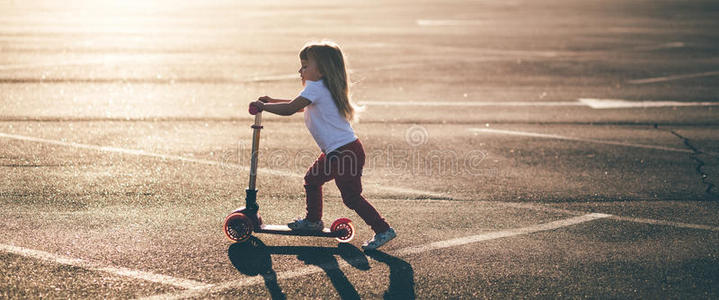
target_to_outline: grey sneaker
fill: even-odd
[[[374,250],[378,248],[391,240],[396,237],[396,233],[392,227],[390,229],[382,233],[375,234],[373,238],[362,245],[363,250]]]
[[[299,218],[295,220],[291,223],[287,224],[288,227],[293,230],[304,231],[322,231],[324,228],[323,222],[321,220],[317,222],[307,221],[309,220]]]

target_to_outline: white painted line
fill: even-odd
[[[377,183],[372,185],[375,188],[379,190],[383,190],[388,192],[392,192],[400,194],[413,194],[417,195],[428,196],[436,198],[445,198],[448,196],[445,194],[435,192],[419,190],[408,188],[399,187],[385,186],[381,184]]]
[[[477,235],[443,241],[412,247],[401,249],[393,253],[398,256],[403,256],[425,252],[433,250],[464,245],[484,241],[534,233],[542,231],[547,231],[569,226],[595,220],[609,217],[609,214],[592,213],[585,215],[571,218],[522,228],[493,232]]]
[[[347,73],[353,74],[359,72],[370,72],[390,70],[410,68],[421,66],[426,66],[428,63],[403,63],[399,64],[393,64],[380,66],[367,69],[349,69]],[[294,73],[290,74],[282,74],[262,76],[256,76],[251,78],[245,81],[252,82],[282,81],[289,80],[300,80],[300,77],[298,73]]]
[[[146,300],[161,300],[197,298],[207,298],[207,294],[222,292],[227,290],[257,285],[264,283],[264,278],[261,276],[253,276],[214,285],[201,289],[195,289],[187,290],[175,293],[160,294],[147,297],[139,298],[137,299]],[[312,265],[287,271],[277,274],[276,280],[281,280],[288,279],[310,275],[322,272],[324,271],[321,266]],[[345,261],[338,261],[337,265],[332,266],[328,266],[325,268],[330,268],[334,267],[340,269],[347,267],[351,264]]]
[[[415,63],[409,62],[411,63],[406,63],[392,64],[382,65],[366,69],[360,69],[350,70],[350,73],[365,72],[371,72],[391,70],[411,68],[420,67],[425,67],[430,64],[425,62],[421,63]]]
[[[275,81],[290,80],[292,79],[301,80],[299,73],[296,73],[292,74],[282,74],[278,75],[258,76],[254,77],[249,81],[254,82]]]
[[[719,106],[719,102],[690,102],[668,101],[630,101],[618,99],[605,99],[585,98],[581,98],[577,100],[584,105],[588,106],[594,109],[606,109],[629,108],[644,108],[667,107],[678,107],[701,106]]]
[[[0,133],[0,137],[33,142],[84,149],[105,152],[110,152],[158,158],[165,160],[174,160],[212,165],[243,168],[244,167],[236,164],[226,163],[216,161],[191,158],[174,155],[168,155],[152,153],[141,150],[128,149],[105,146],[101,146],[54,140],[32,137],[12,134]]]
[[[546,106],[587,106],[587,104],[574,101],[495,101],[488,101],[490,102],[482,101],[360,101],[357,103],[361,105],[380,106],[415,106],[438,107],[454,106],[465,107],[474,107],[472,106],[481,107],[489,106],[512,107],[518,107],[525,106],[529,107]]]
[[[187,289],[205,289],[212,286],[204,283],[192,280],[177,278],[165,275],[142,271],[119,267],[103,266],[97,263],[87,261],[80,259],[68,257],[38,250],[29,249],[5,244],[0,244],[0,251],[10,253],[21,256],[33,258],[53,263],[78,267],[89,270],[103,272],[125,277],[143,280],[177,287]]]
[[[0,137],[42,143],[106,152],[110,152],[158,158],[165,160],[173,160],[218,166],[241,169],[249,171],[249,167],[231,163],[227,163],[209,160],[192,158],[174,155],[168,155],[152,153],[139,150],[83,144],[10,134],[0,133]],[[607,141],[602,141],[586,139],[567,137],[556,135],[504,130],[480,128],[470,128],[469,131],[537,137],[568,140],[645,148],[686,153],[694,153],[690,150],[648,145],[633,144]],[[399,187],[386,186],[379,183],[369,184],[365,185],[371,186],[379,190],[403,194],[413,194],[441,198],[449,197],[446,194],[430,191]],[[578,212],[554,208],[550,208],[522,203],[513,203],[491,202],[495,204],[516,208],[558,212],[572,214],[579,214],[584,212]],[[641,219],[633,219],[638,222],[656,224],[663,224],[681,227],[706,229],[705,225],[700,225],[684,223],[673,223],[661,220]],[[289,177],[304,178],[303,174],[261,168],[257,170],[267,174]]]
[[[479,26],[486,25],[486,22],[481,20],[456,19],[418,19],[415,23],[419,26],[433,27],[440,26]]]
[[[469,130],[473,132],[496,134],[511,135],[531,137],[553,139],[574,141],[603,144],[628,147],[659,150],[686,153],[693,153],[693,150],[660,146],[639,144],[619,142],[598,140],[581,138],[569,137],[551,134],[545,134],[528,132],[481,128],[470,128]]]
[[[682,42],[670,42],[668,43],[660,44],[658,45],[640,46],[633,48],[633,50],[638,51],[651,51],[665,49],[682,48],[686,45]]]
[[[203,159],[191,158],[175,155],[170,155],[147,152],[140,150],[101,146],[62,141],[39,138],[12,134],[0,133],[0,137],[32,142],[42,143],[104,152],[118,153],[157,158],[164,160],[172,160],[202,164],[231,168],[235,168],[249,172],[249,167],[233,163],[222,162]],[[425,195],[437,198],[445,197],[447,196],[436,192],[418,190],[407,188],[385,186],[381,184],[374,184],[373,187],[379,190],[407,194]],[[295,173],[291,172],[264,168],[258,168],[258,172],[271,175],[298,178],[304,178],[304,174]]]
[[[16,254],[53,262],[81,267],[86,269],[106,272],[118,275],[146,280],[186,288],[186,292],[175,294],[168,294],[151,296],[145,299],[176,299],[201,296],[213,292],[263,283],[263,279],[257,276],[220,284],[209,284],[131,269],[114,267],[104,267],[78,259],[61,256],[41,251],[0,244],[0,250]],[[396,255],[408,255],[420,253],[432,250],[457,246],[489,240],[556,229],[598,219],[611,217],[619,220],[718,231],[717,227],[657,220],[620,217],[597,213],[592,213],[585,215],[543,224],[516,229],[483,234],[400,249],[392,252]],[[141,150],[136,150],[83,144],[1,133],[0,137],[92,150],[153,157],[170,160],[177,160],[205,164],[243,168],[248,168],[240,165],[207,160],[189,158],[173,155],[165,155],[145,152]],[[302,268],[278,274],[278,279],[287,279],[321,272],[324,270],[316,265]],[[394,187],[378,187],[378,188],[401,193],[413,193],[438,197],[444,197],[441,193]],[[518,208],[575,213],[571,211],[524,204],[504,203],[494,203],[501,205]],[[275,175],[297,177],[303,177],[303,175],[289,172],[266,170]],[[345,261],[339,263],[341,269],[350,264]]]
[[[485,241],[552,230],[610,217],[608,214],[591,213],[585,215],[527,227],[487,233],[443,241],[436,242],[424,245],[409,247],[389,252],[390,255],[399,256],[405,256],[422,253],[434,250],[459,246]],[[254,276],[246,278],[206,287],[177,293],[171,293],[153,296],[141,299],[180,299],[202,297],[210,293],[216,293],[231,289],[235,289],[258,284],[264,282],[260,276]],[[323,268],[316,266],[305,267],[277,274],[277,280],[294,278],[313,274],[323,272]],[[340,268],[348,267],[350,263],[343,261],[338,264]]]
[[[74,61],[70,60],[64,61],[58,61],[42,63],[18,64],[0,65],[0,71],[29,69],[66,66],[73,66],[96,65],[98,64],[103,65],[115,65],[128,62],[148,61],[152,61],[152,58],[140,56],[129,56],[109,55],[105,55],[101,58],[96,59],[78,60]]]
[[[174,155],[167,155],[145,152],[146,151],[111,147],[106,147],[38,138],[11,134],[0,133],[0,137],[64,146],[107,152],[113,152],[133,155],[153,157],[165,160],[174,160],[240,169],[249,171],[249,167],[236,164],[200,159],[190,158]],[[446,198],[450,195],[436,192],[409,188],[387,186],[380,183],[365,182],[365,186],[393,193],[429,196],[435,198]],[[618,144],[614,142],[590,140],[543,134],[512,131],[478,128],[469,128],[472,131],[518,135],[547,138],[564,139],[579,141],[611,144],[613,145]],[[515,208],[557,212],[571,214],[579,214],[584,213],[560,209],[521,203],[503,202],[492,202],[492,203],[509,207]],[[290,172],[263,168],[259,168],[258,171],[267,174],[286,177],[303,178],[304,174]],[[642,145],[619,143],[622,146],[630,146],[687,153],[694,153],[686,149],[680,149],[657,146]],[[716,153],[705,153],[716,155]],[[658,219],[657,222],[663,222]]]
[[[633,84],[644,84],[662,82],[672,81],[677,80],[694,78],[714,76],[719,75],[719,71],[711,71],[709,72],[705,72],[689,74],[676,75],[672,76],[658,77],[642,79],[632,80],[627,81],[628,83]]]
[[[27,69],[42,68],[62,66],[74,66],[81,65],[100,64],[104,64],[104,61],[99,60],[99,61],[74,62],[60,62],[36,64],[22,64],[4,65],[0,65],[0,71],[13,70],[22,70]]]
[[[641,218],[628,217],[616,216],[612,215],[610,218],[612,219],[637,223],[642,223],[656,225],[670,226],[674,227],[691,229],[695,229],[713,231],[719,231],[719,227],[715,226],[707,225],[676,222],[660,220]]]
[[[635,108],[664,107],[710,106],[719,106],[719,102],[690,102],[668,101],[632,101],[617,99],[580,98],[576,101],[359,101],[358,105],[379,106],[390,106],[403,107],[407,106],[418,107],[487,107],[491,106],[500,107],[589,107],[593,109]]]
[[[13,70],[20,70],[27,69],[42,68],[62,66],[76,66],[96,64],[108,64],[113,63],[113,61],[99,60],[87,60],[89,61],[75,62],[70,61],[62,62],[45,63],[25,64],[4,65],[0,65],[0,71]]]

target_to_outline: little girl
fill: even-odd
[[[396,233],[374,207],[362,195],[361,175],[365,160],[365,154],[361,143],[355,134],[350,122],[355,117],[355,108],[349,98],[349,80],[342,52],[337,44],[330,42],[307,43],[299,54],[301,65],[299,71],[304,89],[295,100],[281,100],[263,96],[251,104],[258,109],[285,116],[304,110],[305,124],[322,152],[304,176],[304,185],[306,192],[307,213],[305,219],[298,219],[287,226],[294,230],[322,230],[324,226],[322,220],[322,187],[324,183],[334,179],[340,191],[344,204],[355,212],[369,225],[375,233],[374,237],[361,246],[366,250],[373,250],[393,239]]]

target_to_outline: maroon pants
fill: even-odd
[[[362,191],[361,177],[365,159],[365,155],[362,145],[358,139],[327,154],[322,153],[308,170],[304,178],[305,184],[307,208],[306,220],[315,222],[321,220],[323,207],[322,190],[323,184],[334,179],[336,184],[340,191],[344,204],[349,208],[353,210],[377,233],[385,232],[390,226],[374,207],[361,195]]]

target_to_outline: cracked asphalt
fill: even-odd
[[[711,181],[705,167],[708,164],[702,159],[700,157],[704,152],[693,145],[689,139],[685,137],[674,131],[671,131],[672,134],[683,140],[686,147],[693,151],[693,159],[697,162],[696,171],[702,182],[706,187],[705,191],[707,195],[710,200],[719,200],[719,196],[715,188],[715,184]]]
[[[134,299],[306,299],[645,298],[719,298],[719,75],[718,4],[710,0],[508,1],[253,1],[163,1],[6,2],[0,8],[0,299]],[[297,53],[305,42],[326,37],[342,44],[351,70],[353,99],[366,106],[354,128],[365,146],[364,194],[397,230],[399,237],[376,252],[363,252],[359,247],[373,233],[354,213],[343,206],[338,189],[330,182],[325,189],[325,224],[339,217],[353,218],[358,237],[347,245],[331,239],[255,234],[247,244],[233,244],[224,237],[221,226],[226,215],[243,203],[248,175],[252,117],[246,114],[247,103],[263,95],[292,99],[300,90]],[[265,116],[263,125],[258,183],[260,212],[266,223],[285,223],[304,212],[302,175],[319,153],[300,116]],[[577,99],[590,99],[606,107],[585,105]]]

